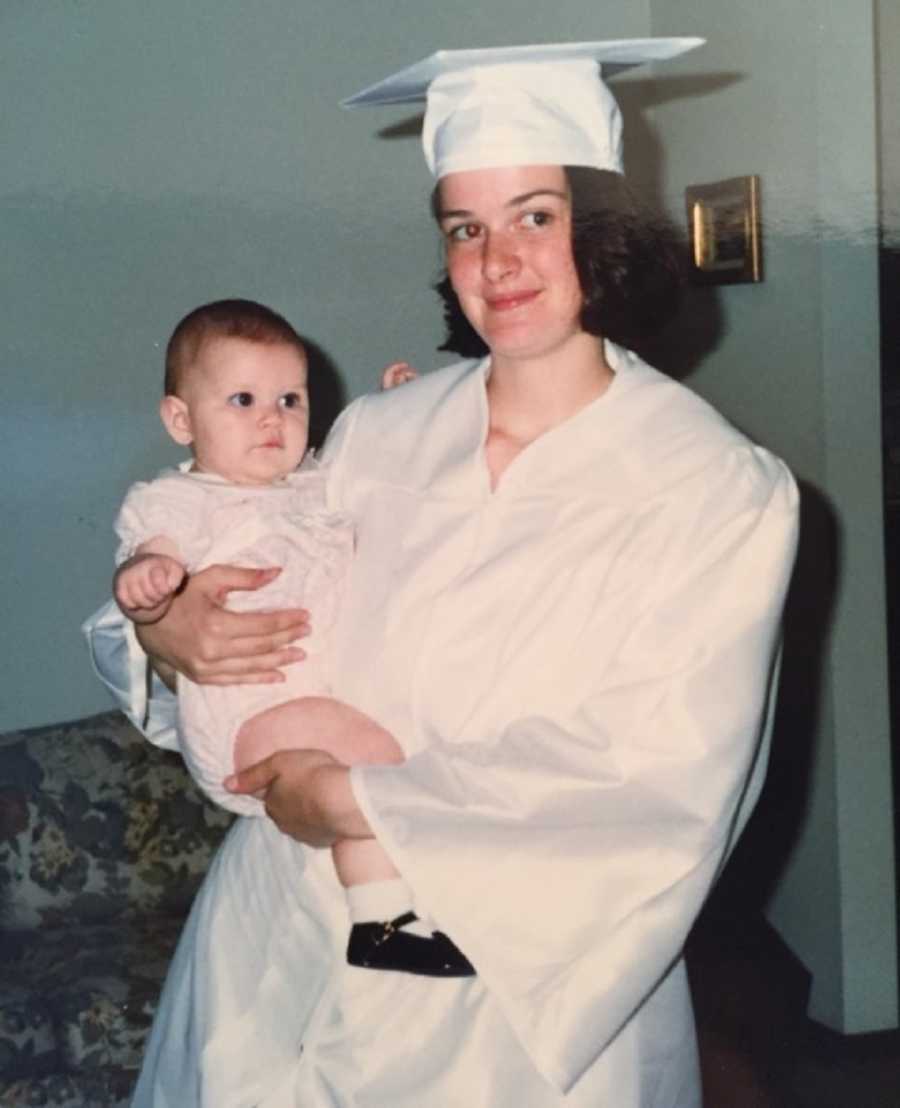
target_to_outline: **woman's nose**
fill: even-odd
[[[519,262],[518,254],[513,243],[509,240],[508,236],[500,234],[489,234],[485,240],[482,259],[482,264],[484,275],[488,280],[497,281],[515,272]]]

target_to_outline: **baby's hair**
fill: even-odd
[[[296,348],[301,355],[307,354],[302,339],[287,320],[271,309],[259,303],[243,299],[224,299],[200,306],[185,316],[174,329],[166,349],[164,390],[166,395],[178,395],[186,372],[196,360],[204,344],[213,338],[236,338],[260,344],[286,344]]]

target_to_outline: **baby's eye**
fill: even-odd
[[[254,401],[253,394],[248,392],[238,392],[228,397],[228,404],[235,407],[248,408],[252,406]]]
[[[302,403],[302,398],[300,394],[296,392],[289,392],[279,397],[279,404],[286,409],[292,409],[299,408]]]
[[[552,213],[542,210],[527,212],[523,214],[521,221],[524,226],[529,228],[545,226],[551,222],[553,218]]]
[[[466,242],[478,237],[481,230],[480,226],[476,223],[464,223],[449,227],[446,232],[448,238],[454,242]]]

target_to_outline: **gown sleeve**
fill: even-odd
[[[676,523],[655,547],[654,565],[618,610],[628,616],[616,626],[594,626],[575,647],[559,680],[572,699],[555,713],[519,715],[497,732],[469,742],[432,739],[400,766],[357,766],[350,772],[355,795],[378,840],[434,919],[470,958],[541,1074],[567,1092],[648,998],[679,959],[686,935],[760,791],[767,753],[767,717],[774,685],[781,611],[796,548],[797,491],[787,468],[763,451],[744,450],[748,463],[721,466],[680,490]],[[592,672],[591,644],[616,635],[616,651]]]
[[[212,532],[209,521],[208,494],[203,484],[180,472],[168,470],[151,482],[137,482],[128,490],[113,527],[120,542],[115,558],[117,566],[131,557],[139,545],[163,535],[177,548],[179,560],[191,571],[200,565],[210,548]]]
[[[176,732],[176,699],[151,668],[134,632],[134,625],[123,614],[114,601],[109,601],[82,624],[94,671],[112,695],[117,705],[150,742],[165,749],[179,750]]]

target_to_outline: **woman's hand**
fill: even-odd
[[[225,685],[275,683],[285,681],[279,668],[304,659],[305,653],[294,643],[309,633],[309,614],[300,609],[271,612],[229,612],[224,605],[231,591],[257,589],[274,579],[281,569],[247,569],[216,564],[190,576],[184,589],[173,600],[166,615],[155,623],[137,627],[138,639],[165,680],[168,666],[200,684]]]
[[[267,813],[282,832],[312,847],[328,847],[340,839],[364,839],[372,837],[372,831],[357,805],[350,786],[349,769],[321,750],[282,750],[225,780],[225,786],[234,793],[263,794]]]

